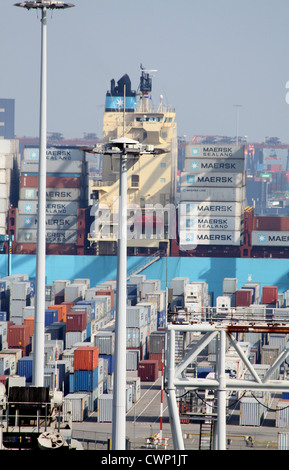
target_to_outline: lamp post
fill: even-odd
[[[119,218],[117,262],[117,296],[116,309],[115,332],[115,348],[113,400],[112,433],[112,450],[125,450],[126,434],[126,322],[126,314],[127,294],[126,290],[127,266],[127,161],[130,157],[135,158],[147,154],[153,154],[158,155],[167,151],[150,145],[143,145],[136,141],[123,136],[121,138],[112,140],[104,144],[99,144],[94,147],[78,147],[88,152],[114,156],[120,158],[119,187]]]
[[[39,152],[38,187],[38,212],[36,266],[36,293],[34,339],[33,353],[34,357],[33,364],[33,384],[36,386],[43,386],[44,380],[44,333],[45,311],[45,266],[46,244],[46,158],[47,124],[47,35],[46,31],[47,21],[47,9],[63,9],[75,6],[61,1],[45,0],[35,0],[33,1],[27,1],[15,4],[16,6],[29,9],[40,9],[42,14],[41,19],[41,61],[40,84],[40,134],[39,143],[40,147]]]

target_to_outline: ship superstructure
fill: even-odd
[[[143,155],[136,159],[128,158],[127,185],[127,196],[129,223],[128,254],[150,254],[161,249],[168,249],[170,236],[169,232],[170,216],[169,211],[175,207],[176,193],[177,147],[177,135],[176,112],[171,108],[164,105],[162,97],[156,110],[151,104],[152,80],[149,71],[142,69],[141,74],[139,92],[132,91],[129,76],[125,75],[115,84],[115,80],[111,80],[111,89],[107,92],[103,124],[103,139],[105,143],[123,136],[135,140],[144,145],[149,145],[166,152],[155,155]],[[103,156],[102,181],[96,181],[92,188],[95,200],[94,212],[95,216],[95,224],[89,235],[89,241],[96,250],[96,254],[116,254],[117,235],[119,182],[119,159],[112,156]],[[101,209],[106,211],[106,216],[102,218],[100,224],[98,218]]]

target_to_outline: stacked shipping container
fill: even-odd
[[[227,147],[223,146],[195,145],[186,145],[184,170],[181,174],[179,216],[178,220],[179,230],[180,248],[184,250],[194,249],[198,245],[222,245],[237,246],[241,244],[242,238],[243,213],[246,203],[244,161],[244,146]]]
[[[79,210],[88,207],[88,181],[85,157],[85,152],[72,148],[48,148],[46,154],[47,163],[46,182],[46,243],[53,246],[57,253],[57,245],[63,246],[67,249],[75,247],[79,240]],[[37,215],[38,193],[38,167],[39,151],[35,148],[25,148],[20,168],[20,197],[16,214],[16,235],[15,239],[17,244],[27,244],[31,247],[35,246],[37,239]],[[18,250],[22,251],[19,245]]]

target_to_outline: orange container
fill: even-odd
[[[24,325],[28,325],[29,326],[30,336],[31,337],[33,336],[34,332],[34,317],[32,316],[30,317],[28,317],[24,319]]]
[[[74,352],[74,370],[93,370],[98,367],[98,357],[99,359],[98,351],[98,347],[96,346],[82,346],[77,348]]]
[[[60,304],[56,304],[49,306],[48,309],[53,309],[58,310],[58,322],[66,322],[66,307],[64,305]]]

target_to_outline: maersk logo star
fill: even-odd
[[[195,176],[193,175],[187,175],[187,184],[194,184],[195,182]]]
[[[195,170],[199,169],[199,162],[194,161],[193,163],[192,161],[190,165],[191,169],[191,170]]]
[[[30,153],[30,159],[33,160],[38,160],[38,151],[36,150],[31,150]]]
[[[266,235],[264,234],[259,234],[257,238],[259,240],[257,241],[262,243],[266,242]]]
[[[198,156],[199,154],[199,148],[194,148],[193,146],[192,151],[192,156]]]
[[[25,204],[24,209],[26,213],[31,213],[33,208],[32,205],[33,204]]]

